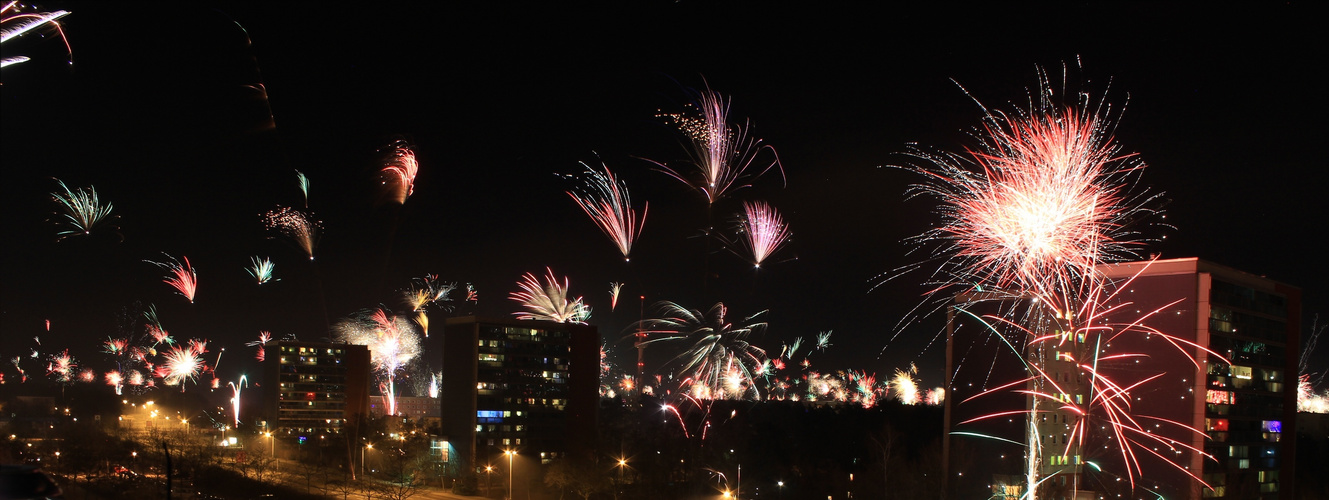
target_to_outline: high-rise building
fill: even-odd
[[[473,317],[448,318],[444,331],[443,372],[441,388],[443,430],[463,467],[473,467],[486,462],[499,462],[504,451],[513,450],[524,456],[539,457],[543,463],[564,454],[593,449],[598,401],[600,350],[599,336],[595,326],[527,320],[481,318]]]
[[[945,458],[949,499],[982,496],[1018,498],[1029,480],[1028,472],[1036,469],[1041,498],[1292,499],[1297,371],[1300,319],[1300,290],[1292,286],[1194,258],[1103,265],[1098,270],[1110,281],[1090,322],[1112,333],[1097,340],[1067,326],[1068,320],[1038,313],[1028,298],[973,294],[957,297],[948,328]],[[1130,395],[1112,402],[1134,421],[1136,429],[1117,434],[1101,407],[1113,391],[1094,390],[1110,380]],[[1030,443],[1038,450],[1037,465],[1027,464]],[[1057,335],[1058,341],[1031,343],[1031,338]],[[1076,435],[1076,423],[1087,422],[1085,435]],[[1079,412],[1086,407],[1092,412],[1082,421]],[[1097,359],[1101,364],[1087,368],[1084,363]],[[1138,443],[1121,447],[1122,438]]]
[[[367,346],[283,340],[267,346],[277,355],[268,354],[264,382],[264,414],[270,428],[299,432],[335,432],[369,414],[370,355]]]

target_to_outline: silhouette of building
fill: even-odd
[[[444,331],[442,398],[442,428],[463,468],[502,460],[502,452],[510,450],[531,458],[538,456],[544,464],[562,454],[594,450],[600,355],[599,334],[594,326],[540,321],[472,317],[448,318]]]

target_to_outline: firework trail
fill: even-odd
[[[271,333],[267,331],[260,331],[258,335],[258,339],[255,341],[246,342],[246,346],[257,347],[256,357],[257,361],[262,362],[265,360],[265,344],[271,341]]]
[[[431,373],[431,378],[428,390],[428,397],[433,398],[438,398],[440,393],[441,376],[441,372],[434,373]]]
[[[749,252],[751,261],[759,269],[763,261],[785,245],[789,240],[791,234],[780,215],[774,208],[763,202],[748,202],[744,201],[744,213],[738,227],[739,239]]]
[[[274,279],[273,274],[275,266],[268,258],[262,258],[255,256],[251,258],[251,266],[245,270],[256,280],[258,286],[272,281],[280,281],[280,279]]]
[[[298,186],[304,198],[304,207],[308,209],[309,194],[310,182],[306,175],[296,169],[296,173]]]
[[[322,228],[321,223],[308,214],[289,207],[280,207],[262,214],[262,221],[267,228],[280,233],[289,238],[308,256],[310,261],[314,260],[314,251]]]
[[[662,317],[642,321],[640,328],[650,339],[644,343],[691,344],[688,348],[668,361],[666,365],[676,365],[684,383],[697,399],[724,399],[726,394],[733,398],[745,398],[750,392],[755,400],[762,398],[753,380],[762,373],[766,361],[765,351],[745,340],[751,333],[764,330],[767,324],[763,322],[750,322],[765,311],[743,318],[743,325],[737,326],[727,321],[727,307],[722,303],[717,303],[705,314],[697,310],[690,310],[672,302],[665,301],[655,305],[661,312]]]
[[[69,189],[63,181],[56,179],[64,193],[51,193],[52,198],[60,207],[59,217],[55,222],[63,228],[57,233],[57,239],[62,240],[71,236],[84,235],[90,235],[95,227],[102,226],[113,232],[117,229],[114,222],[117,217],[110,215],[114,205],[108,203],[102,204],[94,187]]]
[[[603,172],[592,169],[588,164],[581,162],[586,171],[582,174],[583,186],[567,193],[615,244],[626,261],[630,260],[631,247],[640,234],[646,219],[649,203],[645,203],[639,218],[631,202],[626,183],[617,179],[602,161],[601,166]]]
[[[363,311],[352,317],[339,322],[335,327],[338,340],[345,343],[368,346],[371,357],[371,362],[382,378],[381,388],[384,393],[389,415],[396,415],[395,379],[398,372],[408,363],[421,353],[420,338],[412,326],[411,321],[398,317],[390,317],[386,311],[380,308],[372,311]]]
[[[513,313],[519,320],[542,320],[563,323],[575,323],[584,324],[591,316],[591,308],[583,303],[582,296],[569,301],[567,293],[569,282],[567,278],[560,284],[551,269],[547,268],[545,285],[541,285],[539,279],[531,273],[527,272],[517,284],[523,291],[510,293],[509,298],[520,303],[527,311]]]
[[[55,30],[64,44],[68,53],[72,56],[72,50],[62,28],[57,20],[71,13],[63,10],[51,12],[27,13],[18,12],[23,6],[19,5],[17,1],[11,1],[0,8],[0,43],[8,42],[34,30],[49,26]],[[31,57],[25,56],[7,56],[0,60],[0,67],[5,67],[29,61]]]
[[[611,300],[611,312],[615,309],[619,298],[623,283],[615,282],[611,282],[609,291]]]
[[[162,253],[169,260],[165,262],[159,262],[148,260],[143,261],[169,271],[163,282],[175,288],[179,294],[188,299],[190,303],[194,302],[197,284],[197,278],[195,270],[191,267],[187,257],[181,257],[184,261],[183,265],[168,254]]]
[[[688,105],[689,111],[684,113],[659,115],[675,125],[691,144],[690,162],[696,171],[689,175],[658,161],[648,160],[657,165],[661,171],[701,192],[712,205],[732,191],[748,186],[745,182],[759,177],[774,168],[783,173],[778,156],[772,146],[761,144],[761,140],[749,137],[747,124],[737,125],[729,123],[729,100],[708,88],[694,93],[695,102]],[[772,161],[759,171],[752,173],[759,157],[768,150]]]
[[[382,186],[392,194],[396,202],[400,204],[405,202],[407,198],[413,194],[414,182],[419,168],[413,148],[404,140],[397,140],[388,146],[389,150],[380,173]],[[394,185],[388,188],[389,183]]]
[[[233,397],[229,400],[232,404],[233,416],[234,425],[238,428],[240,423],[241,403],[241,392],[242,388],[247,387],[247,380],[246,376],[242,375],[237,382],[229,382],[227,383],[231,388],[233,392]]]
[[[163,383],[170,386],[180,385],[183,393],[187,381],[196,381],[196,377],[208,368],[202,356],[206,351],[206,341],[190,340],[187,347],[173,346],[163,354],[162,364],[157,367],[156,375],[163,379]]]

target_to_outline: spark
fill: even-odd
[[[61,180],[56,179],[64,193],[51,193],[52,198],[57,202],[61,210],[58,214],[60,218],[56,222],[64,228],[57,233],[57,239],[62,240],[69,237],[79,235],[90,235],[93,229],[99,226],[103,226],[112,231],[118,229],[114,225],[115,216],[110,215],[114,206],[109,203],[102,203],[94,187],[80,188],[72,190]]]
[[[309,194],[310,182],[307,176],[298,170],[296,170],[297,182],[299,188],[304,198],[304,207],[308,209]]]
[[[187,347],[173,346],[163,354],[163,361],[157,370],[158,376],[162,378],[164,383],[171,386],[180,385],[182,393],[186,381],[196,381],[196,377],[207,368],[202,356],[206,351],[206,341],[190,340]]]
[[[263,224],[270,230],[276,231],[291,239],[309,258],[310,261],[314,260],[314,252],[322,228],[321,223],[308,214],[289,207],[280,207],[262,214]]]
[[[271,333],[267,331],[260,331],[257,340],[246,343],[246,346],[257,347],[256,358],[257,361],[262,362],[265,360],[265,349],[266,343],[270,342],[271,338]]]
[[[108,385],[114,388],[116,395],[121,395],[123,387],[125,381],[121,373],[113,370],[104,374],[104,378],[107,384]]]
[[[77,361],[69,355],[67,348],[63,353],[50,356],[47,371],[47,375],[55,375],[57,381],[63,383],[68,383],[72,381],[75,376],[75,371],[78,366]]]
[[[280,279],[273,279],[273,273],[275,265],[267,258],[262,258],[255,256],[251,258],[251,266],[245,270],[256,280],[258,285],[262,285],[271,281],[280,281]]]
[[[611,300],[611,312],[615,309],[619,298],[623,283],[615,282],[611,282],[609,291]]]
[[[89,383],[93,383],[96,379],[96,372],[91,369],[85,369],[80,372],[78,378],[80,382]]]
[[[644,204],[639,218],[632,205],[626,184],[615,177],[605,164],[601,162],[603,172],[592,169],[587,163],[581,162],[585,170],[582,177],[583,187],[566,192],[615,244],[626,261],[630,260],[630,255],[633,244],[640,234],[646,219],[649,203]]]
[[[128,346],[128,339],[114,339],[108,338],[108,340],[103,343],[103,352],[116,356],[124,354]]]
[[[732,191],[747,187],[745,183],[762,175],[774,168],[784,174],[774,148],[748,135],[748,124],[729,124],[729,100],[710,88],[694,92],[695,102],[688,105],[689,112],[657,115],[673,123],[691,144],[689,163],[696,169],[693,175],[688,175],[662,162],[648,160],[660,167],[660,171],[700,191],[711,205]],[[770,163],[753,175],[754,165],[767,150],[771,158]]]
[[[232,404],[233,416],[234,425],[238,428],[240,424],[241,404],[241,392],[242,388],[247,387],[247,379],[245,375],[241,375],[237,382],[228,382],[228,386],[230,386],[233,392],[233,397],[229,400]]]
[[[915,405],[920,403],[921,399],[917,384],[913,377],[917,372],[917,368],[911,365],[911,369],[907,371],[896,368],[895,374],[891,382],[891,386],[897,400],[906,405]]]
[[[404,140],[396,140],[388,146],[389,150],[384,161],[384,165],[380,172],[383,179],[381,183],[386,189],[390,189],[396,202],[400,204],[405,202],[413,193],[415,179],[418,173],[419,166],[414,152],[411,146]],[[386,187],[390,182],[395,185],[391,188]]]
[[[744,214],[739,227],[740,239],[749,252],[751,261],[755,267],[759,268],[766,259],[785,245],[789,240],[791,233],[778,212],[771,206],[763,202],[748,202],[744,201]]]
[[[184,261],[183,265],[168,254],[162,253],[168,260],[164,262],[144,261],[169,271],[163,282],[175,288],[179,294],[188,299],[190,303],[194,302],[197,285],[197,278],[195,270],[191,267],[187,257],[181,257]]]
[[[520,303],[527,310],[513,313],[519,320],[542,320],[563,323],[575,323],[584,324],[591,316],[591,308],[584,304],[582,297],[570,300],[567,293],[569,282],[566,276],[560,284],[551,269],[546,268],[545,285],[541,285],[539,279],[531,273],[527,272],[517,284],[523,291],[510,293],[509,298]]]

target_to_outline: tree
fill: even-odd
[[[611,490],[610,474],[593,461],[568,457],[557,461],[552,464],[544,476],[544,482],[546,486],[557,488],[561,494],[565,491],[569,490],[587,500],[595,494]]]

